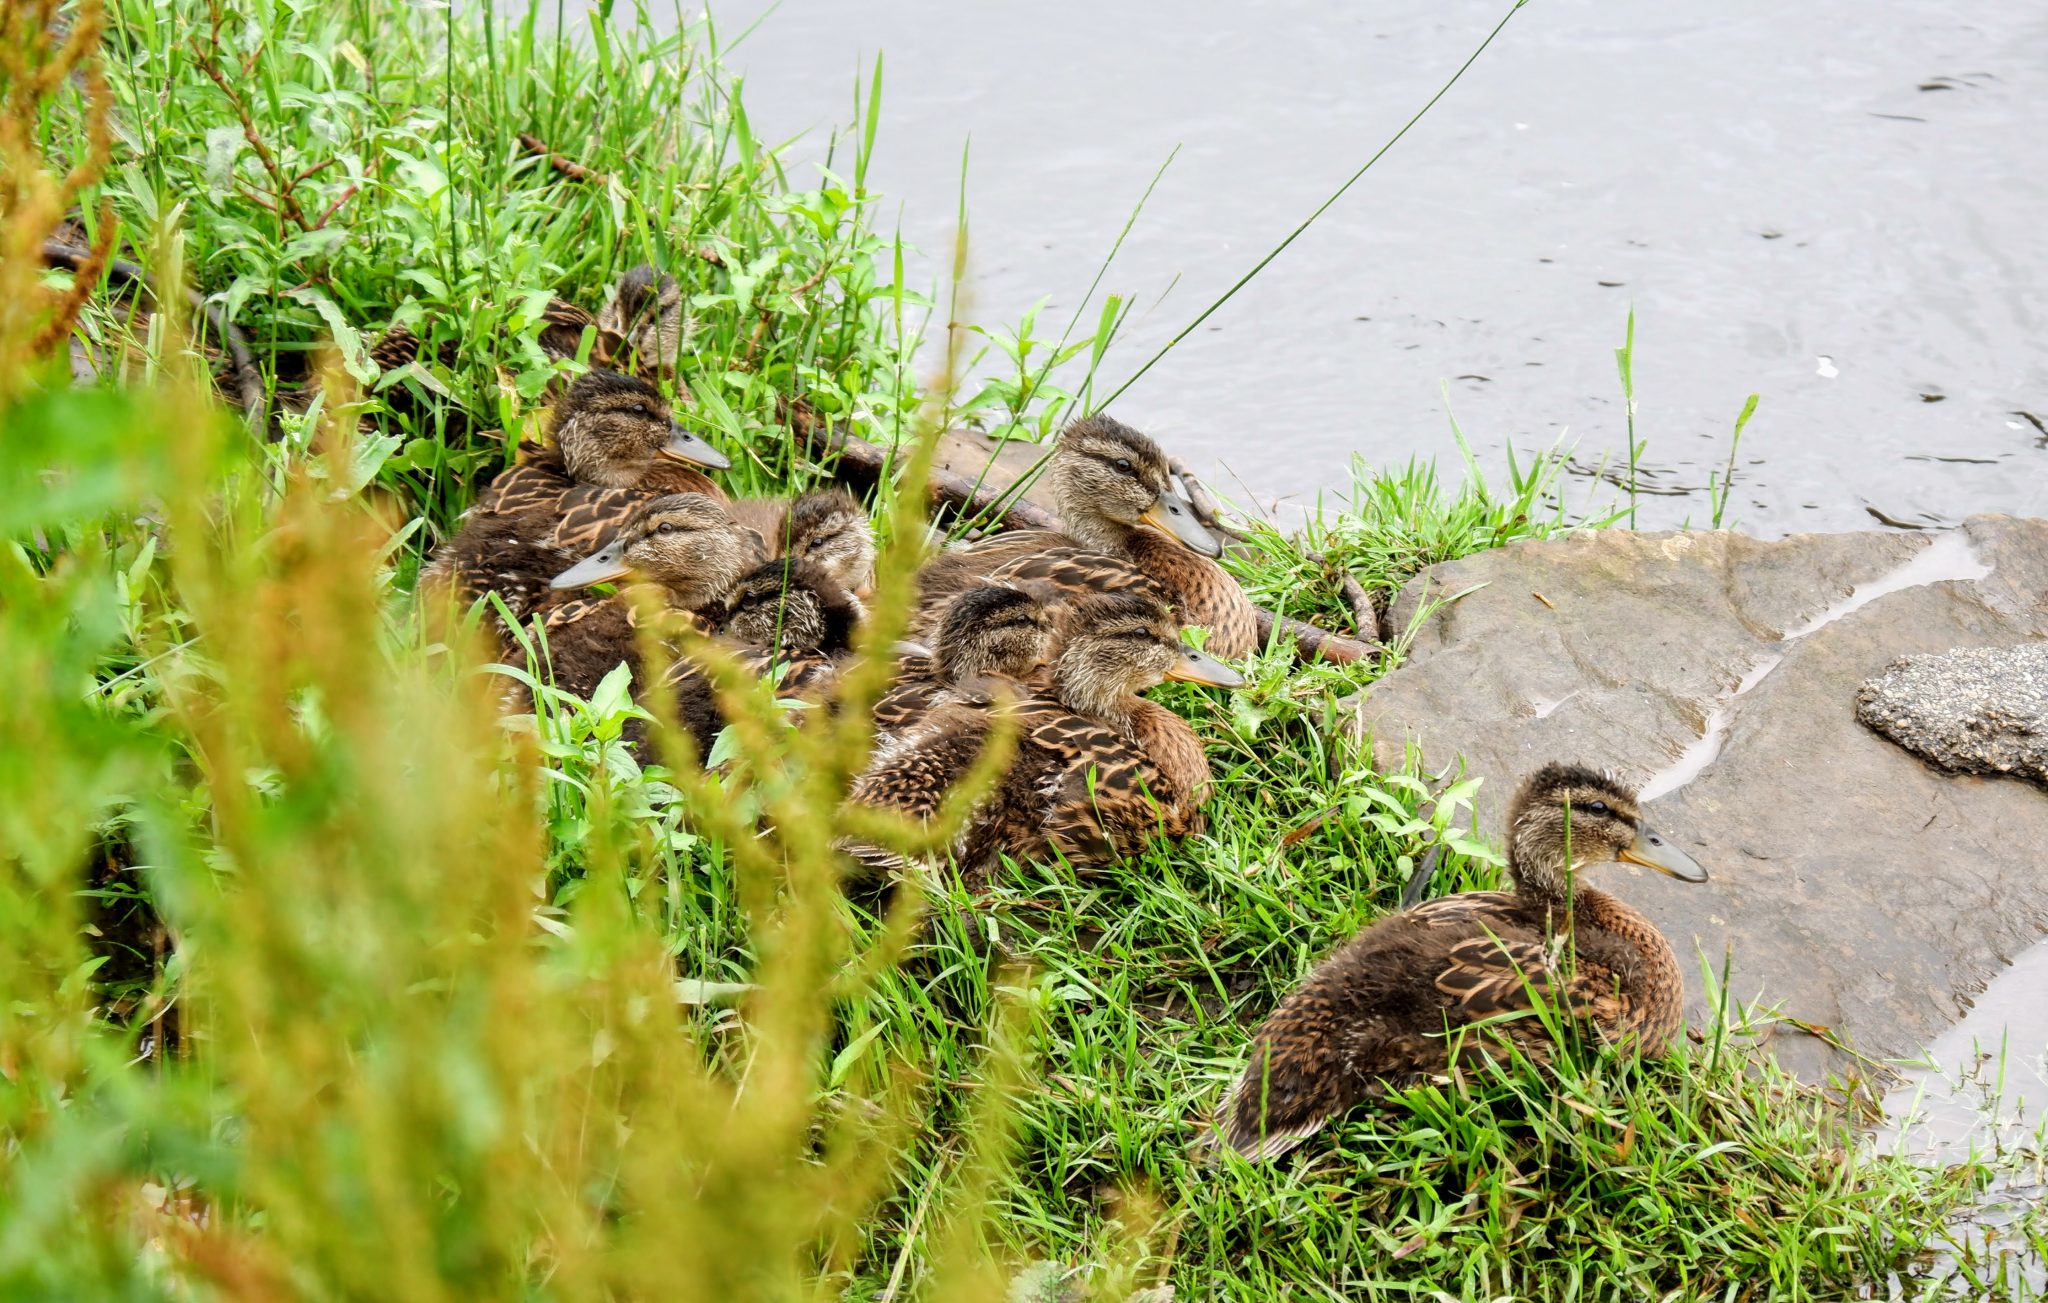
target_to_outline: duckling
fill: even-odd
[[[840,582],[831,569],[798,557],[784,555],[762,563],[740,581],[726,602],[718,632],[742,646],[780,654],[814,653],[827,657],[841,657],[851,652],[853,636],[865,613],[859,601]]]
[[[460,531],[439,549],[420,577],[422,594],[451,596],[464,608],[488,592],[497,591],[514,615],[523,619],[546,597],[549,581],[606,540],[640,505],[665,494],[694,493],[722,501],[724,492],[691,465],[723,469],[731,463],[702,440],[673,424],[659,392],[645,381],[613,372],[593,371],[579,377],[556,406],[552,419],[553,446],[522,445],[523,462],[495,477],[464,518]]]
[[[865,611],[828,571],[797,558],[785,557],[766,561],[739,580],[717,613],[717,631],[747,668],[760,675],[776,674],[778,695],[821,701],[834,682]],[[677,722],[696,740],[700,755],[707,755],[725,720],[710,679],[688,657],[678,657],[664,676],[672,695]],[[639,743],[645,726],[636,721],[624,733],[629,742]]]
[[[1170,678],[1235,688],[1244,682],[1234,671],[1180,641],[1179,628],[1163,603],[1143,593],[1110,593],[1081,598],[1071,607],[1068,639],[1055,664],[1052,692],[1009,705],[946,701],[917,726],[881,749],[851,791],[854,800],[929,819],[979,755],[999,710],[1015,717],[1018,748],[1009,769],[971,819],[954,852],[969,877],[981,877],[1005,855],[1021,860],[1058,853],[1080,868],[1098,867],[1130,853],[1154,834],[1174,839],[1200,830],[1211,778],[1200,740],[1179,716],[1136,695]]]
[[[1197,521],[1191,503],[1171,485],[1166,456],[1152,439],[1113,419],[1098,414],[1076,421],[1063,431],[1046,470],[1050,491],[1066,531],[1014,531],[943,553],[929,564],[920,580],[927,611],[916,628],[927,633],[943,598],[975,582],[992,581],[1029,589],[1055,606],[1092,591],[1143,591],[1165,601],[1181,624],[1208,629],[1207,650],[1225,659],[1240,659],[1257,649],[1256,611],[1238,583],[1211,558],[1221,556],[1222,544]]]
[[[1708,875],[1694,860],[1646,826],[1634,791],[1612,776],[1582,766],[1552,762],[1525,780],[1509,808],[1509,867],[1515,890],[1447,895],[1378,920],[1324,960],[1257,1030],[1248,1066],[1230,1089],[1216,1125],[1220,1139],[1254,1160],[1283,1155],[1354,1104],[1491,1057],[1505,1038],[1541,1062],[1553,1048],[1542,1019],[1530,1016],[1535,990],[1609,1041],[1660,1054],[1681,1025],[1683,984],[1672,946],[1646,917],[1613,896],[1583,884],[1583,870],[1617,860],[1649,867],[1688,883],[1705,882]]]
[[[616,284],[595,322],[616,362],[642,372],[665,376],[674,375],[682,345],[692,330],[682,298],[681,288],[675,277],[658,273],[648,264],[638,264],[627,271]]]
[[[1054,649],[1055,633],[1052,619],[1036,599],[1015,588],[985,584],[968,589],[946,603],[932,650],[903,657],[892,685],[874,705],[873,716],[877,734],[888,738],[911,728],[942,703],[953,699],[986,706],[1003,690],[1018,699],[1050,687],[1041,673]]]
[[[664,495],[639,505],[608,545],[554,577],[551,587],[562,592],[626,578],[661,587],[670,608],[693,617],[720,606],[759,560],[751,533],[740,528],[717,501],[697,493]],[[629,593],[571,598],[543,607],[532,619],[545,636],[552,678],[557,687],[588,699],[606,675],[622,662],[633,666],[636,685],[639,679],[638,604]]]
[[[541,311],[542,327],[536,340],[543,355],[553,362],[573,358],[578,354],[585,329],[598,329],[598,334],[591,361],[601,366],[608,361],[601,322],[575,304],[559,298],[551,298]],[[394,323],[373,342],[367,352],[383,371],[401,368],[420,359],[423,347],[421,338],[407,325]],[[453,366],[457,356],[457,343],[446,339],[435,350],[436,359],[444,366]]]
[[[734,518],[760,535],[766,557],[796,557],[819,569],[854,598],[864,599],[871,594],[876,551],[870,519],[853,494],[838,485],[810,489],[791,498],[740,499],[729,504]]]

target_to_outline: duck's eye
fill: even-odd
[[[661,522],[657,527],[657,533],[663,535],[671,535],[675,530],[675,526],[670,522]]]
[[[1600,815],[1606,815],[1612,812],[1604,801],[1597,800],[1590,803],[1585,807],[1588,812]]]
[[[1129,472],[1133,469],[1132,464],[1127,458],[1117,458],[1114,464],[1120,471]]]
[[[644,418],[652,417],[652,411],[644,404],[637,404],[631,409],[631,413]]]

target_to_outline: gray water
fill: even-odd
[[[1930,1046],[1924,1059],[1885,1100],[1886,1125],[1871,1142],[1878,1148],[1944,1164],[1978,1161],[1993,1166],[1995,1174],[1975,1206],[1950,1226],[1951,1233],[1971,1246],[1981,1284],[1995,1280],[1999,1288],[1984,1297],[2048,1298],[2048,1262],[2029,1245],[2024,1219],[2039,1212],[2048,1195],[2048,1134],[2042,1123],[2048,1112],[2048,1027],[2043,1027],[2042,994],[2048,990],[2048,942],[2021,954],[1975,1001],[1971,1011]],[[1955,1253],[1934,1263],[1929,1274],[1949,1280],[1951,1296],[1975,1295],[1954,1271]]]
[[[2048,7],[2035,0],[1827,0],[1674,6],[1662,0],[1532,0],[1455,90],[1336,207],[1116,405],[1241,501],[1302,506],[1345,484],[1352,452],[1380,465],[1418,455],[1457,465],[1445,400],[1488,467],[1568,433],[1589,465],[1627,440],[1613,351],[1635,306],[1638,425],[1653,486],[1695,491],[1641,500],[1644,526],[1706,523],[1705,484],[1748,392],[1762,397],[1741,449],[1730,521],[1759,534],[1877,527],[1867,508],[1924,526],[1982,511],[2048,514]],[[714,10],[723,37],[760,23],[726,58],[740,72],[758,136],[790,139],[798,179],[851,112],[853,81],[886,54],[884,106],[870,185],[890,198],[882,218],[927,253],[913,279],[930,286],[951,248],[963,143],[973,136],[968,182],[973,319],[1000,325],[1046,297],[1045,322],[1065,323],[1155,168],[1181,146],[1105,283],[1141,306],[1104,372],[1119,382],[1268,250],[1421,105],[1507,8],[1501,0],[1388,0],[1379,4],[886,0],[735,0]]]

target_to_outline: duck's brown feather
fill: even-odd
[[[1680,1026],[1682,987],[1675,957],[1655,925],[1616,898],[1587,888],[1578,895],[1571,932],[1541,908],[1511,892],[1481,892],[1448,896],[1382,919],[1334,953],[1276,1008],[1257,1033],[1249,1063],[1229,1093],[1219,1126],[1228,1144],[1255,1158],[1281,1154],[1338,1114],[1367,1099],[1491,1057],[1510,1041],[1538,1062],[1549,1059],[1555,1044],[1534,1011],[1542,998],[1611,1042],[1631,1041],[1647,1054],[1661,1051]]]

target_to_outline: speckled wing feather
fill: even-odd
[[[1531,1011],[1541,999],[1573,1017],[1590,1018],[1597,1023],[1620,1024],[1628,1015],[1628,1001],[1618,993],[1610,970],[1581,956],[1568,979],[1552,949],[1537,939],[1481,936],[1460,942],[1447,952],[1443,969],[1433,979],[1437,989],[1452,997],[1453,1005],[1447,1016],[1452,1022],[1477,1022]]]
[[[867,770],[854,781],[850,794],[856,802],[896,811],[918,820],[935,817],[950,790],[977,760],[988,736],[990,720],[986,713],[959,706],[936,711],[924,724],[879,749]]]
[[[1097,867],[1133,853],[1152,835],[1179,836],[1178,821],[1156,795],[1163,787],[1157,770],[1117,733],[1096,721],[1065,712],[1040,711],[1029,718],[1027,743],[1057,758],[1048,777],[1040,825],[1046,843],[1079,867]]]

